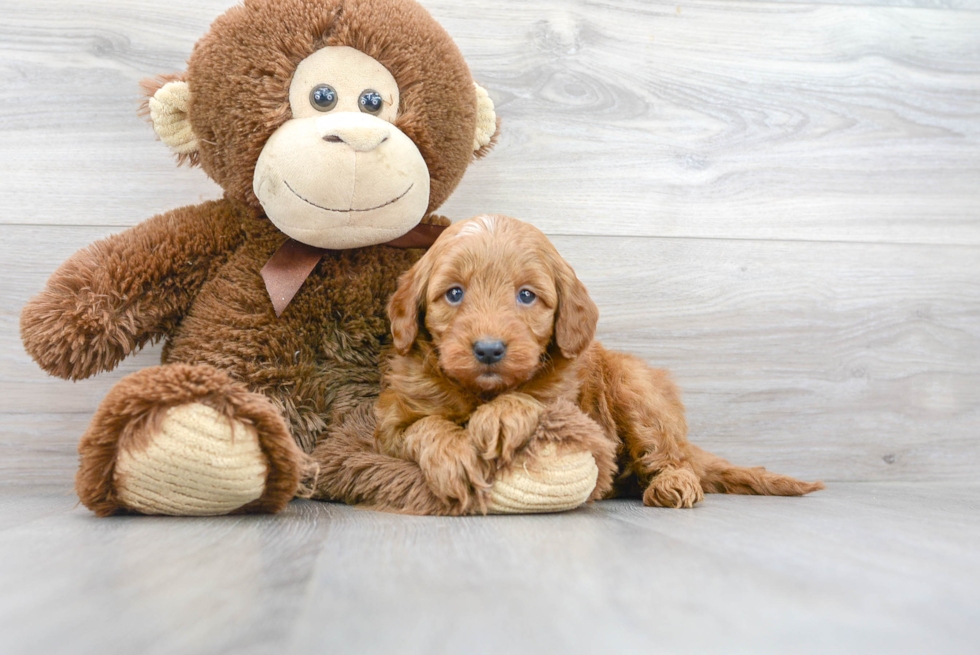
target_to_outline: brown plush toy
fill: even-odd
[[[455,44],[423,8],[409,0],[248,0],[219,17],[193,50],[187,72],[148,82],[146,107],[157,133],[183,163],[198,165],[225,190],[223,199],[164,213],[80,251],[61,266],[21,313],[21,333],[27,351],[48,373],[75,381],[110,369],[145,344],[164,339],[163,364],[125,377],[105,397],[79,447],[81,462],[75,485],[83,504],[101,516],[123,511],[151,514],[196,515],[278,511],[297,495],[448,514],[472,511],[452,498],[433,495],[415,463],[379,455],[372,443],[371,407],[379,391],[378,357],[390,341],[385,305],[400,273],[409,268],[448,221],[432,214],[456,187],[470,162],[491,148],[497,123],[489,97],[474,81]],[[518,464],[497,476],[489,493],[498,511],[555,511],[584,503],[595,480],[594,461],[559,449],[532,471]],[[542,416],[536,436],[558,442],[567,418],[557,409]]]

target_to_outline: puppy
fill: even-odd
[[[632,490],[641,493],[646,506],[687,508],[702,500],[704,492],[777,495],[800,495],[824,488],[822,482],[808,483],[757,468],[737,467],[689,443],[683,406],[677,389],[664,371],[651,368],[635,357],[606,350],[593,339],[599,314],[586,289],[544,234],[529,224],[504,216],[485,215],[452,225],[401,279],[389,305],[394,351],[383,374],[382,393],[376,407],[376,443],[382,452],[418,462],[431,488],[443,500],[456,502],[465,510],[485,510],[484,493],[494,472],[526,449],[548,408],[570,401],[590,418],[593,434],[582,441],[595,457],[600,472],[593,500]]]

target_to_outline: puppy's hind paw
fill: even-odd
[[[694,472],[685,468],[665,469],[652,478],[643,496],[644,505],[655,507],[684,508],[691,508],[697,503],[703,500],[704,496],[700,481]]]

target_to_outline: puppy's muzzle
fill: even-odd
[[[497,363],[503,359],[506,353],[506,346],[502,340],[481,340],[473,343],[473,351],[476,358],[480,363],[487,365],[492,365]]]

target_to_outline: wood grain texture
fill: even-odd
[[[0,650],[6,653],[314,653],[654,653],[970,653],[980,638],[979,486],[975,486],[869,484],[839,485],[804,499],[709,496],[696,510],[654,510],[632,501],[607,501],[563,515],[463,519],[397,516],[297,500],[280,516],[177,519],[134,517],[95,519],[66,497],[41,491],[0,496]]]
[[[976,269],[980,247],[604,237],[555,237],[555,243],[583,279],[601,310],[599,337],[610,347],[629,351],[672,371],[683,390],[694,441],[737,462],[825,480],[974,480],[980,461],[980,281]],[[74,384],[45,376],[19,347],[16,312],[0,312],[0,412],[12,415],[7,447],[18,454],[0,460],[0,470],[21,476],[33,447],[46,468],[75,464],[71,457],[48,458],[48,452],[70,452],[102,397],[122,375],[159,362],[158,346],[126,360],[118,371]],[[19,308],[59,262],[73,250],[107,233],[105,228],[0,226],[0,237],[11,247],[9,263],[16,272],[0,292],[0,306]],[[37,260],[33,244],[44,243],[51,260]],[[51,426],[51,413],[66,414]]]
[[[565,234],[629,234],[745,238],[944,243],[978,243],[975,182],[980,166],[978,107],[980,103],[980,15],[943,11],[731,2],[687,5],[623,2],[592,4],[555,2],[545,17],[529,9],[515,10],[512,22],[489,33],[497,52],[485,59],[483,51],[470,56],[477,73],[498,95],[501,114],[507,121],[495,167],[476,167],[467,184],[478,186],[484,208],[527,215],[550,231]]]
[[[964,11],[980,11],[980,2],[976,0],[815,0],[809,1],[805,0],[805,4],[817,4],[880,7],[894,7],[928,9],[948,9]],[[763,0],[767,2],[801,4],[801,0]]]
[[[683,4],[639,1],[502,0],[487,12],[485,3],[435,0],[426,5],[457,39],[477,78],[492,91],[505,126],[496,154],[475,166],[446,210],[457,218],[486,210],[527,216],[553,233],[980,244],[975,181],[980,173],[980,16],[976,12],[896,7],[724,1]],[[169,156],[134,113],[139,78],[181,69],[193,43],[227,1],[155,3],[114,0],[77,4],[48,0],[7,8],[0,32],[0,125],[5,141],[0,167],[1,222],[20,224],[130,225],[154,213],[219,193],[197,170],[174,171]]]

